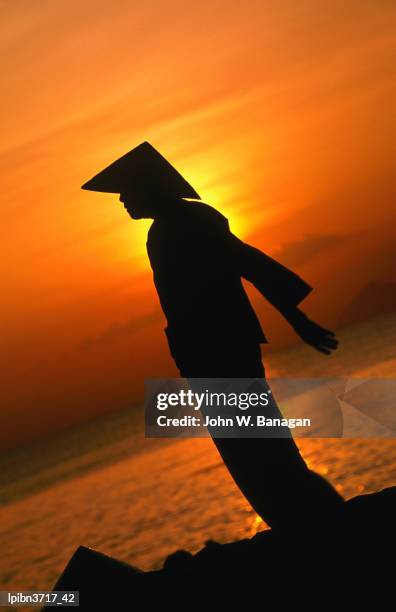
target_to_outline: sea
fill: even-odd
[[[209,539],[224,543],[250,537],[267,527],[251,508],[231,479],[210,439],[145,439],[143,407],[128,407],[9,452],[0,458],[0,590],[50,590],[78,545],[85,545],[145,570],[161,567],[166,556],[180,548],[196,553]],[[339,330],[340,348],[332,357],[322,356],[305,345],[264,356],[268,380],[276,376],[319,377],[396,378],[396,312]],[[299,448],[310,467],[328,478],[346,498],[375,491],[396,483],[396,438],[376,437],[340,439],[298,439]]]

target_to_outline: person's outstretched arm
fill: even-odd
[[[283,309],[277,308],[293,328],[296,333],[301,337],[303,341],[310,345],[318,351],[328,355],[338,347],[338,342],[335,333],[321,326],[310,319],[297,307]]]
[[[338,347],[338,343],[335,333],[322,327],[307,317],[298,307],[300,303],[313,289],[296,274],[258,249],[245,243],[231,233],[234,253],[236,254],[236,262],[242,277],[251,282],[274,307],[282,314],[302,340],[324,354],[329,354]]]

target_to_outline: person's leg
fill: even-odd
[[[283,437],[259,438],[232,438],[211,436],[229,472],[240,489],[254,509],[270,527],[277,529],[290,529],[296,526],[325,519],[343,506],[343,499],[328,481],[309,469],[302,457],[288,429],[282,428]],[[199,378],[258,378],[265,384],[265,375],[259,346],[238,346],[222,350],[212,350],[206,358],[197,351],[193,360],[182,368],[183,376],[190,379]],[[270,416],[283,418],[274,399],[269,406]]]
[[[323,520],[341,507],[344,501],[330,483],[307,467],[292,439],[278,438],[212,438],[227,468],[240,489],[254,509],[270,527],[277,529],[285,529],[319,520]]]

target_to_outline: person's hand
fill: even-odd
[[[335,333],[322,327],[304,315],[298,321],[294,322],[293,327],[297,334],[301,337],[303,341],[310,345],[318,351],[329,356],[338,346],[338,342]]]

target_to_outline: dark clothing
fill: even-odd
[[[208,205],[194,202],[182,204],[174,215],[155,220],[150,229],[147,244],[147,248],[161,305],[168,321],[167,334],[171,353],[182,376],[190,380],[190,386],[194,386],[194,378],[257,378],[265,382],[260,346],[266,339],[241,282],[241,277],[251,281],[271,303],[281,311],[298,304],[312,289],[295,274],[258,250],[243,243],[230,232],[226,218]],[[328,483],[307,468],[288,429],[284,438],[216,438],[211,431],[215,444],[234,480],[258,514],[272,527],[285,529],[323,515],[341,504],[342,499]],[[274,401],[271,416],[282,417]]]
[[[267,342],[259,322],[242,285],[241,277],[250,281],[274,305],[280,309],[287,305],[297,305],[311,291],[311,287],[295,274],[257,249],[244,243],[231,233],[227,219],[220,213],[205,203],[181,203],[176,214],[155,220],[150,229],[147,242],[147,249],[154,276],[154,281],[162,307],[168,321],[167,334],[172,355],[189,351],[194,343],[205,342],[209,339],[221,342],[230,337],[236,342],[243,341],[257,344]]]
[[[261,438],[215,437],[209,428],[213,440],[228,470],[241,491],[254,509],[272,529],[289,530],[329,518],[344,506],[342,498],[325,479],[308,469],[288,428],[282,428],[282,437],[273,437]],[[202,378],[262,378],[264,392],[267,386],[259,345],[229,342],[221,346],[212,345],[203,352],[194,346],[190,358],[184,357],[183,362],[176,362],[183,377],[189,379],[189,386],[191,390],[200,392],[204,390],[195,379]],[[266,416],[272,418],[283,418],[275,401]]]

